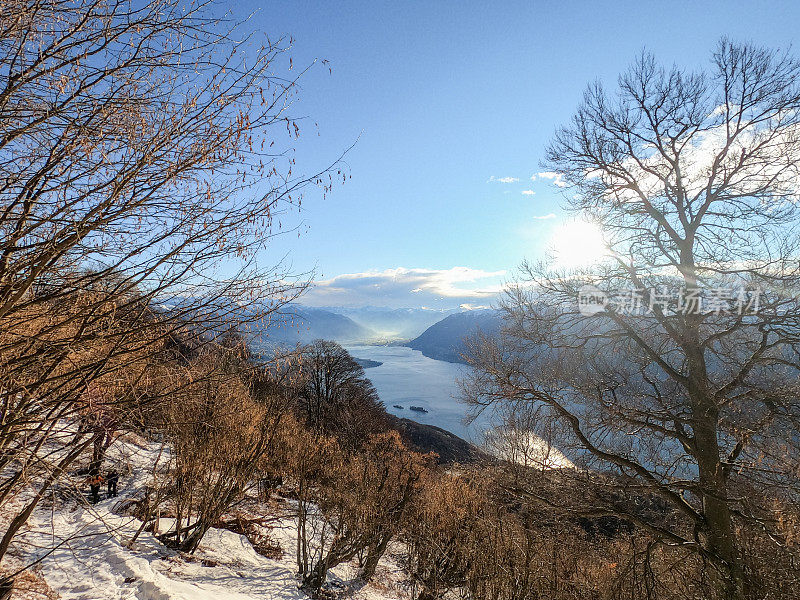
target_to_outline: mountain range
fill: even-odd
[[[359,325],[373,332],[374,337],[373,342],[389,343],[414,339],[431,326],[448,316],[458,312],[458,309],[442,310],[423,308],[406,308],[394,309],[383,307],[366,306],[358,308],[344,307],[325,307],[325,310],[346,316]]]
[[[251,326],[251,341],[254,346],[263,348],[278,347],[289,347],[299,344],[305,344],[317,339],[329,339],[344,344],[368,343],[375,338],[375,333],[370,329],[357,323],[348,317],[329,310],[292,304],[281,309],[280,313],[271,315],[266,322]]]
[[[420,308],[394,309],[375,307],[331,307],[319,308],[293,304],[283,308],[280,314],[273,314],[265,325],[251,336],[253,345],[260,348],[287,347],[308,343],[316,339],[329,339],[345,345],[398,343],[420,351],[427,357],[448,362],[464,362],[461,356],[464,351],[463,339],[480,331],[490,335],[498,333],[501,325],[501,317],[497,311],[485,309],[458,312],[451,310],[443,311]]]

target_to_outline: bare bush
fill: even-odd
[[[255,480],[265,456],[273,450],[273,445],[283,413],[278,402],[258,403],[252,399],[249,388],[240,371],[229,365],[218,363],[225,360],[225,352],[202,357],[186,371],[178,371],[179,378],[192,382],[174,393],[165,411],[165,434],[172,456],[163,504],[175,517],[175,526],[161,536],[162,540],[186,552],[194,552],[205,534],[241,498],[243,493]]]

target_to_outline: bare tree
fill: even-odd
[[[328,536],[304,541],[309,545],[318,545],[317,559],[303,575],[303,586],[315,593],[324,585],[328,570],[356,557],[363,558],[359,575],[366,582],[374,576],[379,562],[393,537],[400,531],[420,493],[420,481],[433,464],[433,457],[412,452],[405,447],[396,430],[371,437],[362,450],[338,463],[339,469],[327,470],[317,490],[316,503],[328,532]]]
[[[282,211],[298,206],[302,189],[310,184],[329,190],[330,172],[309,177],[295,175],[291,149],[300,127],[288,113],[300,74],[292,75],[287,42],[266,40],[261,47],[240,33],[235,22],[214,14],[212,3],[177,0],[75,0],[11,0],[0,5],[0,505],[24,490],[26,499],[0,541],[0,558],[43,494],[92,441],[100,454],[102,433],[128,411],[142,410],[133,383],[147,369],[148,357],[160,353],[182,330],[209,341],[225,329],[224,323],[244,317],[236,301],[250,300],[249,318],[259,318],[295,297],[304,287],[277,265],[261,265],[257,256],[274,234]]]
[[[420,589],[416,600],[437,600],[452,590],[467,587],[476,547],[480,553],[486,550],[485,540],[476,541],[475,536],[479,523],[487,510],[485,488],[470,478],[443,474],[426,479],[420,498],[415,506],[403,537],[407,551],[406,563],[414,585]]]
[[[694,551],[713,568],[716,591],[723,598],[758,597],[771,585],[758,575],[780,569],[744,552],[752,539],[764,539],[762,547],[782,548],[767,555],[788,559],[787,536],[781,525],[797,500],[800,339],[798,204],[800,157],[800,63],[788,54],[722,39],[713,54],[709,71],[698,73],[663,67],[645,53],[620,77],[616,93],[608,93],[599,82],[590,86],[571,123],[558,131],[547,152],[547,166],[562,176],[568,207],[602,229],[609,255],[590,267],[567,270],[544,264],[524,264],[521,278],[504,299],[505,328],[500,340],[477,342],[471,359],[477,370],[466,395],[479,406],[497,402],[530,405],[538,423],[579,466],[604,474],[603,485],[662,497],[676,516],[666,523],[639,514],[623,503],[610,501],[586,508],[621,513],[667,544]]]

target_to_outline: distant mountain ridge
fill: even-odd
[[[264,323],[250,326],[252,342],[255,346],[264,348],[293,346],[297,344],[305,344],[317,339],[327,339],[347,344],[369,343],[375,336],[373,331],[355,322],[347,316],[327,310],[292,304],[282,309],[280,314],[274,314]]]
[[[461,355],[465,352],[464,339],[474,335],[479,331],[488,335],[498,335],[502,325],[502,317],[498,310],[482,309],[462,312],[450,315],[428,328],[421,335],[404,345],[413,349],[421,351],[423,355],[438,360],[459,363],[465,362]]]
[[[333,307],[321,307],[325,310],[346,316],[359,325],[372,331],[376,342],[386,343],[411,340],[423,333],[427,328],[458,310],[456,309],[445,310],[422,308],[393,308],[372,306],[356,307]]]
[[[452,314],[454,310],[440,310],[420,308],[407,308],[395,309],[383,307],[310,307],[299,304],[292,304],[280,310],[280,314],[272,314],[267,321],[249,324],[248,333],[254,345],[261,348],[282,347],[308,343],[316,339],[328,339],[343,344],[381,344],[405,342],[414,338],[445,317]]]
[[[316,339],[329,339],[345,345],[380,344],[403,342],[405,346],[421,351],[426,357],[449,362],[464,362],[460,355],[465,351],[463,339],[480,331],[492,335],[499,332],[501,324],[500,312],[489,309],[481,309],[458,312],[423,309],[395,309],[375,307],[352,308],[346,307],[332,307],[320,308],[291,304],[262,323],[254,323],[249,326],[248,337],[255,348],[266,349],[280,347],[291,347],[297,344],[306,344]]]

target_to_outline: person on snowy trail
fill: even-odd
[[[95,504],[99,502],[99,498],[100,488],[104,480],[102,476],[98,474],[94,476],[89,479],[90,493],[90,498],[92,503]]]
[[[107,498],[117,497],[117,487],[119,476],[116,471],[113,470],[108,472],[107,477]]]

